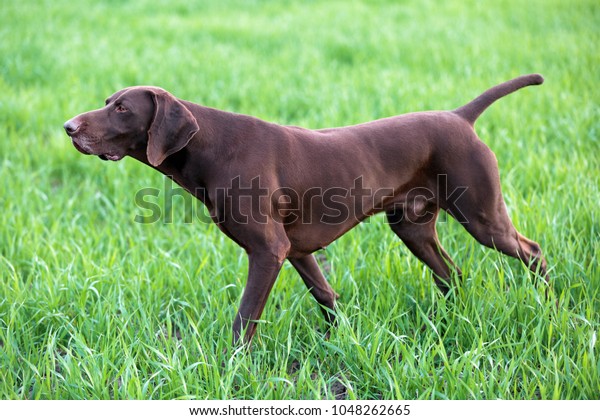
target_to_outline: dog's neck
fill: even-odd
[[[223,175],[223,162],[231,161],[239,158],[240,151],[247,150],[247,142],[252,140],[253,136],[263,131],[270,132],[275,125],[250,116],[232,113],[202,106],[188,102],[182,101],[196,119],[200,128],[187,145],[179,151],[169,156],[158,166],[151,165],[147,156],[147,143],[143,142],[128,152],[129,156],[164,174],[204,203],[212,213],[213,206],[209,197],[211,189],[222,187]],[[227,174],[233,177],[238,174]],[[225,181],[225,187],[229,186]]]
[[[205,186],[202,179],[189,179],[185,174],[187,165],[191,164],[188,147],[187,146],[181,150],[166,158],[159,166],[155,167],[151,165],[147,157],[146,146],[131,150],[127,155],[150,167],[160,172],[164,175],[168,177],[184,189],[210,207],[207,201],[207,196]]]

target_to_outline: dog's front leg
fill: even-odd
[[[257,322],[260,318],[271,290],[274,284],[283,263],[285,257],[280,256],[273,252],[265,251],[249,252],[249,269],[247,283],[241,301],[240,307],[233,324],[233,345],[243,344],[249,345],[256,330]],[[240,342],[243,334],[243,341]]]
[[[290,262],[298,272],[312,295],[322,307],[322,311],[329,328],[335,324],[335,300],[340,297],[331,287],[323,275],[313,254],[298,258],[289,258]]]

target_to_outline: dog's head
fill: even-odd
[[[184,148],[199,129],[197,121],[183,103],[162,88],[139,86],[120,90],[108,98],[103,108],[81,114],[64,123],[65,130],[70,137],[76,149],[82,153],[96,155],[105,160],[118,161],[133,151],[145,148],[148,162],[153,166],[158,166],[170,155]]]

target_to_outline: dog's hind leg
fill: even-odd
[[[539,274],[548,284],[547,264],[539,244],[527,238],[518,232],[511,222],[504,204],[499,197],[486,202],[478,202],[479,207],[464,205],[460,210],[463,220],[459,221],[463,226],[477,241],[486,246],[509,256],[519,259],[534,273]],[[472,212],[468,209],[478,209]],[[465,200],[469,199],[467,193]]]
[[[397,208],[387,211],[386,214],[390,227],[397,236],[404,242],[411,252],[429,267],[433,271],[436,284],[445,296],[448,292],[452,283],[453,270],[459,278],[463,275],[460,270],[454,263],[441,245],[438,238],[435,226],[439,209],[432,205],[426,211],[420,212],[423,215],[419,217],[408,217],[403,209]]]
[[[539,245],[535,242],[520,234],[515,228],[508,214],[501,190],[498,168],[496,160],[492,152],[482,143],[478,143],[481,150],[478,156],[478,160],[469,162],[470,171],[465,171],[449,180],[449,188],[458,188],[462,185],[468,185],[458,199],[450,202],[443,203],[442,207],[446,209],[478,242],[502,253],[519,259],[525,263],[531,271],[540,275],[548,282],[546,263]]]

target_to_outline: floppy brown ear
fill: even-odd
[[[155,107],[154,116],[148,131],[147,157],[150,164],[155,167],[159,166],[167,157],[185,147],[194,135],[198,132],[199,128],[197,121],[192,114],[177,98],[165,91],[151,91]]]

